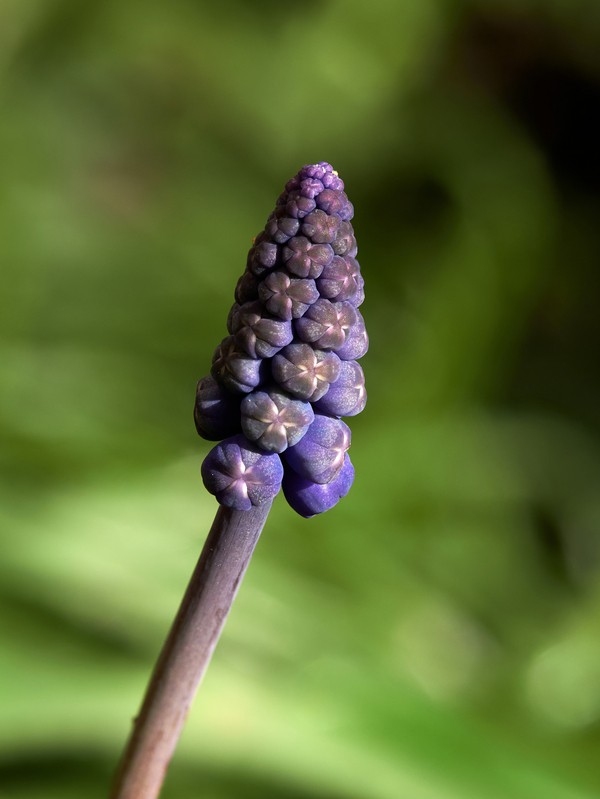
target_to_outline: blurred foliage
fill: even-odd
[[[599,795],[600,697],[600,321],[597,313],[600,192],[600,4],[595,0],[308,0],[303,4],[127,0],[0,0],[0,238],[3,258],[0,327],[0,531],[3,555],[0,564],[0,796],[4,799],[102,798],[153,663],[216,508],[198,480],[206,445],[196,439],[190,414],[195,381],[208,370],[252,236],[260,230],[285,180],[304,163],[327,158],[340,170],[354,203],[372,349],[364,362],[370,398],[366,412],[353,422],[356,487],[334,512],[305,523],[278,500],[174,760],[163,796],[184,799],[591,799]]]

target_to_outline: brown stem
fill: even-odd
[[[153,673],[140,711],[118,768],[110,799],[156,799],[160,792],[168,766],[199,683],[207,667],[237,591],[272,505],[270,501],[249,511],[236,511],[220,506],[207,539]]]

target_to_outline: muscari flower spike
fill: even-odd
[[[303,167],[286,185],[263,229],[254,240],[247,257],[246,269],[235,287],[235,300],[226,323],[229,334],[214,353],[211,374],[198,382],[194,415],[198,434],[207,440],[223,440],[210,451],[201,467],[204,484],[223,506],[244,511],[272,499],[281,488],[291,508],[308,518],[332,508],[351,488],[355,473],[347,451],[351,440],[350,430],[340,417],[360,414],[367,400],[363,370],[357,362],[368,350],[368,336],[359,307],[364,300],[364,283],[357,258],[357,246],[351,221],[354,210],[344,190],[344,184],[330,164],[321,162]]]

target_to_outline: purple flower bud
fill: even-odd
[[[273,379],[287,392],[300,399],[313,402],[324,396],[329,389],[329,385],[339,377],[341,366],[339,358],[332,353],[315,350],[308,344],[293,343],[284,348],[272,360],[272,371]]]
[[[247,265],[247,269],[257,277],[261,277],[263,273],[272,269],[276,266],[278,260],[279,250],[276,243],[262,239],[259,235],[248,254]]]
[[[363,303],[365,299],[364,284],[364,279],[360,273],[357,277],[357,289],[356,293],[352,296],[348,298],[348,302],[350,302],[356,309]]]
[[[241,406],[241,422],[242,430],[249,440],[255,442],[258,446],[267,451],[280,453],[289,447],[299,442],[314,419],[314,413],[310,403],[295,399],[280,390],[272,389],[266,391],[256,391],[244,397]]]
[[[326,188],[320,193],[316,199],[316,206],[328,214],[337,214],[344,206],[347,201],[345,193]]]
[[[315,200],[302,195],[299,191],[294,191],[286,195],[285,208],[285,213],[290,217],[301,219],[310,213],[316,208],[316,204]]]
[[[201,471],[204,484],[207,490],[216,497],[220,504],[238,510],[248,510],[273,498],[279,491],[283,475],[283,467],[278,454],[262,452],[242,435],[236,435],[222,442],[212,449],[203,462]]]
[[[355,257],[357,253],[357,245],[352,226],[349,221],[342,221],[338,229],[335,240],[332,243],[332,249],[336,255],[344,256],[348,255],[352,257]]]
[[[301,230],[302,234],[318,244],[330,243],[334,241],[340,224],[340,218],[335,215],[329,215],[322,210],[317,209],[305,217],[302,223]]]
[[[358,263],[354,258],[335,256],[331,263],[324,268],[316,284],[321,296],[332,301],[351,301],[353,297],[357,296],[359,289],[360,268]]]
[[[300,515],[306,518],[328,511],[336,505],[338,501],[348,493],[354,480],[354,469],[348,454],[344,458],[344,462],[341,469],[336,477],[328,483],[324,484],[315,483],[300,476],[291,469],[285,469],[282,485],[284,494],[289,505]]]
[[[235,292],[235,300],[240,305],[258,299],[258,294],[259,280],[250,272],[246,271],[239,279],[236,285]]]
[[[258,288],[258,295],[260,300],[264,305],[267,311],[282,319],[289,320],[302,316],[308,308],[312,304],[320,297],[314,279],[294,279],[284,272],[276,271],[269,274],[260,284]]]
[[[265,231],[269,237],[279,244],[284,244],[297,233],[300,225],[298,219],[291,217],[277,215],[269,221],[265,227]]]
[[[348,200],[344,205],[342,209],[338,213],[340,219],[344,221],[349,221],[353,218],[354,214],[354,208],[353,204]]]
[[[348,332],[347,338],[345,342],[340,348],[335,350],[339,358],[343,360],[357,360],[364,356],[368,349],[369,341],[363,317],[358,309],[355,309],[357,319]]]
[[[331,262],[334,254],[332,248],[328,245],[315,245],[304,236],[292,238],[283,249],[282,256],[285,266],[289,272],[302,278],[317,278],[321,273],[324,266]]]
[[[269,358],[293,340],[293,334],[290,322],[285,320],[270,317],[265,312],[261,303],[257,301],[239,305],[235,304],[230,311],[227,322],[228,330],[234,337],[238,348],[253,358]]]
[[[363,370],[356,361],[342,361],[339,378],[331,384],[328,391],[321,399],[314,403],[314,407],[318,412],[335,416],[355,416],[363,410],[366,404],[367,397]]]
[[[320,299],[309,308],[304,316],[296,320],[294,324],[298,338],[320,349],[327,350],[331,349],[337,352],[344,344],[348,338],[350,329],[357,323],[357,311],[350,303],[340,302],[333,303],[326,299]]]
[[[202,438],[209,440],[219,440],[232,435],[240,431],[240,397],[232,394],[217,383],[212,376],[207,376],[198,381],[194,409],[194,418],[197,431]]]
[[[320,484],[328,483],[337,476],[343,464],[345,454],[351,443],[351,429],[340,419],[316,413],[314,420],[301,440],[295,445],[287,449],[284,456],[284,463],[304,478]]]
[[[223,340],[214,353],[211,373],[217,382],[233,393],[248,393],[265,381],[268,371],[268,362],[261,359],[254,359],[239,350],[232,335]]]
[[[308,177],[300,182],[300,191],[302,195],[313,200],[320,192],[323,192],[324,186],[320,179]]]

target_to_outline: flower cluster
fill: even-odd
[[[287,184],[263,230],[254,241],[248,255],[246,269],[235,288],[235,301],[227,320],[228,335],[216,349],[210,375],[198,382],[194,412],[197,431],[204,439],[221,441],[207,456],[201,469],[205,486],[225,506],[245,511],[275,496],[281,487],[293,509],[306,518],[328,510],[349,492],[355,472],[347,452],[351,441],[350,430],[340,417],[357,415],[366,405],[364,374],[357,361],[368,351],[368,337],[359,307],[364,299],[364,283],[356,257],[357,247],[351,222],[354,210],[344,191],[344,183],[327,162],[305,166]]]

